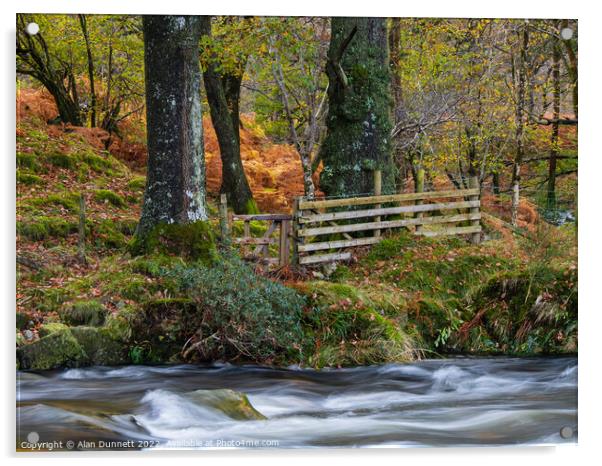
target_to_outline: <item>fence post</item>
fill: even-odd
[[[292,265],[299,265],[299,259],[298,242],[299,240],[298,235],[299,225],[298,221],[299,213],[299,206],[300,198],[296,196],[293,201],[292,220]]]
[[[230,243],[229,230],[228,220],[227,199],[227,194],[221,194],[220,197],[219,211],[220,219],[220,229],[221,233],[222,241],[224,245],[228,245]]]
[[[469,188],[474,189],[480,188],[479,181],[477,176],[471,176],[469,179]],[[471,243],[476,244],[480,244],[480,232],[476,232],[471,235]],[[471,220],[470,223],[471,226],[480,226],[480,220]],[[478,207],[474,207],[469,210],[470,213],[478,213],[481,209]],[[474,196],[470,196],[469,200],[479,200],[480,196],[478,194]]]
[[[374,195],[379,197],[382,193],[382,174],[381,170],[374,170]],[[374,237],[381,237],[381,230],[374,230]],[[376,222],[380,222],[382,217],[378,216],[374,218]],[[374,208],[378,209],[381,208],[381,204],[376,204]]]
[[[289,220],[282,220],[280,223],[280,233],[279,256],[279,266],[286,266],[289,262],[289,231],[290,225]]]
[[[417,172],[416,187],[415,191],[418,193],[424,192],[424,182],[425,172],[423,168],[419,168]],[[422,225],[416,225],[416,234],[422,230]],[[421,212],[416,213],[416,218],[422,218],[424,214]],[[422,205],[423,201],[420,199],[416,201],[416,205]]]
[[[85,203],[85,199],[83,193],[80,193],[79,204],[79,217],[78,240],[78,253],[79,259],[82,264],[87,264],[85,249],[85,226],[86,220]]]

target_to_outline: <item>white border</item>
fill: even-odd
[[[367,450],[301,450],[205,452],[186,452],[55,454],[19,455],[19,464],[28,464],[40,460],[50,464],[81,463],[82,459],[93,464],[106,464],[107,460],[122,458],[147,464],[163,464],[169,456],[182,463],[199,462],[226,464],[262,465],[287,463],[293,465],[324,460],[331,464],[364,464],[370,461],[387,464],[482,465],[537,463],[569,465],[588,464],[595,458],[600,440],[602,416],[600,412],[600,348],[602,327],[598,278],[601,274],[599,225],[600,213],[600,190],[602,171],[601,141],[597,140],[602,103],[600,97],[602,74],[600,67],[600,35],[602,21],[592,2],[541,0],[467,1],[390,1],[374,0],[352,4],[348,1],[303,0],[297,1],[222,0],[218,2],[169,0],[118,0],[76,1],[62,0],[21,0],[13,5],[1,4],[2,38],[1,108],[3,116],[1,129],[3,193],[0,216],[2,220],[2,294],[4,306],[0,311],[4,317],[2,353],[6,371],[2,388],[5,414],[0,434],[4,455],[11,464],[15,459],[14,356],[12,322],[12,311],[14,307],[14,174],[15,116],[14,33],[16,12],[52,12],[200,14],[313,15],[381,16],[496,17],[566,17],[579,19],[580,117],[579,139],[580,159],[579,188],[580,293],[579,378],[579,446],[550,448],[510,448]]]

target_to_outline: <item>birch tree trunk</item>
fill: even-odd
[[[521,167],[524,155],[524,134],[525,92],[527,52],[529,40],[528,24],[524,24],[522,29],[521,46],[520,51],[515,70],[518,79],[515,118],[516,129],[515,131],[516,149],[515,158],[513,163],[512,182],[511,222],[513,226],[517,226],[518,220],[518,211],[520,195]]]

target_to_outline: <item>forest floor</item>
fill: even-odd
[[[123,124],[124,139],[114,138],[104,150],[109,135],[103,130],[46,124],[57,114],[51,99],[41,91],[21,88],[18,104],[17,153],[17,256],[31,262],[29,266],[17,265],[17,343],[21,350],[35,342],[54,337],[64,349],[36,365],[29,360],[29,367],[40,368],[89,363],[162,362],[179,358],[194,361],[217,357],[273,364],[303,364],[317,367],[381,363],[452,352],[521,354],[575,352],[577,348],[577,250],[575,225],[554,227],[541,221],[534,203],[526,199],[520,203],[518,236],[502,221],[490,218],[483,221],[489,241],[474,246],[459,238],[425,239],[403,233],[387,239],[370,249],[357,249],[351,262],[328,271],[280,271],[277,278],[259,276],[255,285],[270,296],[257,296],[257,303],[271,300],[271,311],[299,302],[280,285],[299,294],[303,302],[298,339],[274,327],[274,335],[255,340],[255,328],[236,326],[236,332],[250,331],[249,342],[257,342],[256,348],[279,347],[282,351],[265,350],[256,353],[225,335],[226,342],[220,347],[192,353],[176,350],[193,338],[179,327],[165,327],[166,316],[183,316],[191,308],[197,310],[210,300],[203,292],[191,297],[187,281],[196,265],[181,258],[162,255],[131,257],[127,250],[139,216],[145,183],[144,166],[146,158],[142,121]],[[302,173],[296,151],[290,146],[272,142],[250,116],[244,116],[241,143],[243,163],[257,203],[263,212],[288,212],[292,197],[303,193]],[[215,199],[219,191],[221,168],[216,138],[209,120],[204,120],[205,142],[210,211],[216,219]],[[509,219],[509,199],[484,194],[483,209],[501,219]],[[80,193],[86,202],[86,264],[78,259],[78,226]],[[121,342],[115,351],[101,351],[75,332],[77,342],[66,326],[83,328],[97,340]],[[249,297],[249,313],[269,320]],[[140,336],[138,330],[155,326],[161,335]],[[224,269],[223,276],[239,279],[232,267]],[[226,290],[214,289],[216,296],[233,290],[224,284]],[[568,190],[575,179],[562,182]],[[79,351],[80,346],[88,352],[87,360]],[[274,279],[280,288],[270,287]]]

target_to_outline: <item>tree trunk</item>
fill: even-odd
[[[523,142],[524,132],[525,88],[526,75],[525,68],[527,51],[529,39],[528,26],[525,24],[522,29],[522,36],[521,47],[517,66],[515,67],[515,71],[518,75],[517,96],[516,102],[515,119],[516,128],[515,132],[516,150],[513,166],[512,179],[512,192],[511,221],[512,225],[516,227],[518,222],[518,211],[520,196],[521,166],[523,161],[524,151],[524,146]]]
[[[136,234],[143,236],[159,224],[184,224],[207,219],[202,114],[200,95],[201,78],[198,48],[200,37],[200,18],[191,16],[148,16],[143,16],[145,66],[148,160],[147,181],[141,219]]]
[[[214,63],[207,63],[204,75],[204,83],[212,121],[217,136],[222,164],[222,179],[221,192],[226,194],[229,202],[236,214],[250,214],[258,212],[241,160],[239,128],[240,127],[238,103],[242,78],[229,75],[222,77],[217,71]],[[202,35],[211,36],[211,16],[202,16],[201,21]]]
[[[402,108],[402,89],[400,68],[402,48],[401,45],[401,18],[391,18],[391,25],[388,38],[389,42],[390,58],[391,83],[394,109],[393,114],[393,125],[399,124],[399,115]],[[407,169],[403,152],[398,146],[395,141],[392,141],[395,166],[395,185],[396,191],[402,193],[405,188],[405,181]]]
[[[328,93],[329,109],[327,120],[327,135],[321,147],[321,159],[324,167],[320,179],[320,187],[329,196],[344,196],[373,192],[373,171],[378,169],[382,171],[383,193],[394,192],[394,172],[391,149],[392,107],[387,29],[385,18],[351,18],[333,17],[331,24],[331,38],[326,69],[329,81]]]
[[[556,208],[556,195],[555,191],[556,181],[556,173],[558,149],[560,108],[560,99],[561,95],[560,82],[560,45],[556,38],[553,51],[552,77],[553,83],[553,118],[551,139],[550,141],[551,147],[549,160],[548,173],[547,208],[552,210]]]
[[[96,108],[97,106],[94,79],[94,65],[87,26],[86,16],[83,13],[78,15],[82,31],[84,37],[87,55],[88,73],[90,89],[91,99],[90,105],[91,109],[90,118],[90,126],[95,128],[97,124],[96,117]]]

